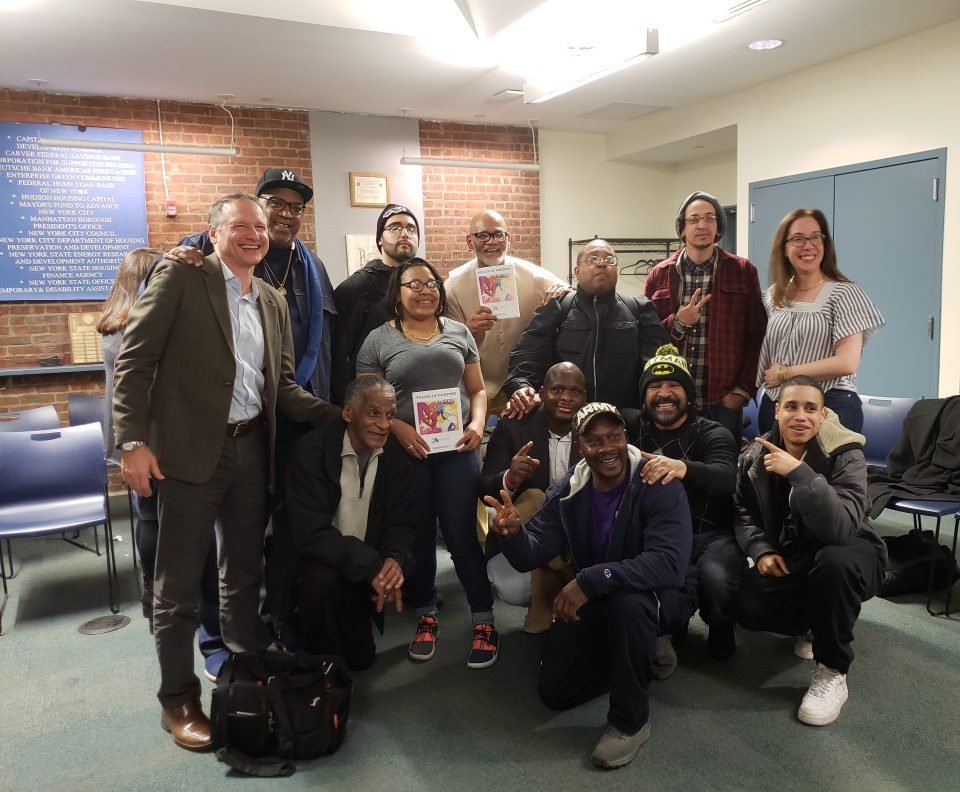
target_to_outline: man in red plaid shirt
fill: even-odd
[[[686,359],[696,386],[698,413],[722,424],[731,432],[739,445],[742,428],[742,409],[755,395],[759,354],[767,323],[767,316],[761,300],[757,270],[749,260],[735,256],[717,246],[726,229],[726,215],[718,199],[706,192],[693,192],[682,202],[677,215],[676,230],[685,247],[652,269],[646,280],[645,295],[653,301],[663,325]]]

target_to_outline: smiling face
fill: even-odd
[[[395,397],[378,387],[371,387],[364,390],[358,406],[348,404],[343,407],[342,416],[348,425],[347,430],[354,450],[359,454],[384,447],[390,435],[390,422],[395,415],[396,407]]]
[[[822,393],[816,388],[809,385],[790,385],[781,389],[775,409],[775,415],[786,449],[805,447],[817,434],[825,418],[825,410]]]
[[[433,319],[436,315],[440,300],[439,290],[431,290],[425,284],[420,291],[416,291],[407,285],[413,281],[419,281],[424,284],[434,279],[433,273],[427,267],[417,265],[409,267],[401,276],[399,296],[403,321]]]
[[[612,416],[606,415],[598,415],[590,421],[580,433],[578,441],[581,454],[592,473],[592,483],[595,488],[602,491],[607,491],[615,488],[623,482],[629,470],[629,462],[627,437],[623,425]]]
[[[270,245],[276,247],[288,249],[296,237],[300,229],[303,215],[297,215],[292,212],[287,204],[278,209],[266,204],[265,209]],[[294,190],[287,188],[271,188],[262,192],[261,197],[273,196],[294,205],[303,205],[303,197]]]
[[[550,368],[544,378],[544,383],[539,392],[548,423],[555,433],[564,434],[569,430],[571,421],[578,410],[586,403],[586,384],[582,372],[572,364],[562,362]],[[557,430],[565,428],[563,432]]]
[[[578,257],[578,262],[574,271],[580,289],[589,294],[600,295],[615,291],[618,271],[616,261],[608,263],[603,260],[608,257],[617,258],[612,248],[606,241],[597,239],[590,241]]]
[[[497,213],[488,211],[481,213],[474,217],[471,223],[470,232],[466,237],[467,245],[476,256],[479,266],[497,266],[502,265],[509,246],[509,235],[503,218]],[[484,241],[479,240],[473,235],[476,233],[486,233],[491,235]],[[502,234],[503,238],[498,240],[493,237],[497,234]]]
[[[824,252],[823,243],[817,244],[809,241],[799,248],[787,243],[784,252],[797,278],[806,277],[820,277]],[[787,239],[799,235],[809,238],[824,232],[815,218],[807,216],[797,218],[791,223],[786,235]]]
[[[644,395],[644,404],[646,412],[657,427],[664,429],[675,429],[682,425],[687,415],[688,403],[686,392],[680,383],[672,380],[660,380],[650,383]]]
[[[209,236],[218,257],[231,269],[251,269],[257,265],[266,253],[269,247],[266,218],[259,204],[250,199],[236,199],[224,205],[218,225],[209,227]]]

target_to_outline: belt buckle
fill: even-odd
[[[231,437],[236,439],[240,434],[245,428],[249,421],[243,421],[235,424]]]

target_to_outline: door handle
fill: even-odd
[[[927,330],[929,338],[932,340],[934,339],[934,325],[935,319],[933,315],[928,318],[928,326]]]

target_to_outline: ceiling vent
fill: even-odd
[[[523,97],[523,91],[519,89],[506,89],[494,95],[489,98],[485,103],[492,104],[502,104],[511,102]]]
[[[579,118],[619,121],[629,121],[664,109],[664,107],[620,102],[615,102],[578,115]]]
[[[725,7],[721,6],[712,20],[718,24],[722,23],[741,15],[747,13],[770,1],[768,0],[740,0],[740,2],[732,2]]]

